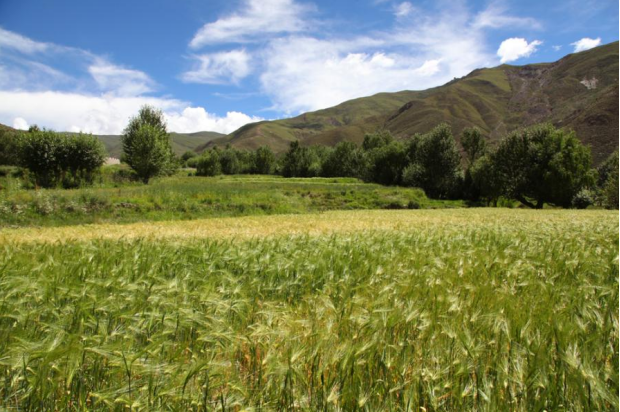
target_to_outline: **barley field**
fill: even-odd
[[[378,411],[572,411],[618,410],[618,212],[605,211],[457,209],[453,210],[344,211],[302,215],[258,216],[167,222],[0,229],[0,410],[184,410],[271,411],[275,410]]]

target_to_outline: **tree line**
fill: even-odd
[[[422,188],[430,198],[465,199],[475,204],[496,205],[500,198],[516,200],[531,208],[541,208],[546,204],[567,208],[583,208],[595,204],[618,208],[618,154],[616,150],[598,170],[593,168],[590,150],[581,144],[574,132],[556,128],[550,124],[540,124],[510,132],[492,148],[477,127],[464,129],[461,136],[462,156],[448,124],[440,124],[428,133],[415,135],[409,139],[397,140],[387,131],[380,131],[366,135],[361,146],[351,142],[340,142],[335,147],[319,146],[303,146],[297,141],[291,142],[288,151],[278,159],[266,146],[253,152],[236,149],[228,146],[224,149],[214,147],[189,160],[188,164],[197,168],[196,174],[202,176],[245,173],[271,173],[289,177],[352,177],[384,185],[396,185]]]
[[[581,144],[574,132],[556,128],[550,124],[541,124],[512,131],[492,148],[478,128],[464,128],[461,137],[462,152],[458,148],[450,127],[444,123],[425,134],[417,134],[408,139],[397,140],[386,129],[365,135],[362,145],[343,141],[332,147],[319,145],[303,146],[297,141],[291,142],[288,151],[277,157],[268,146],[263,146],[254,151],[239,150],[230,146],[224,148],[214,147],[199,154],[190,151],[179,158],[174,155],[162,112],[145,105],[129,122],[122,135],[122,161],[132,169],[137,179],[147,184],[152,177],[173,174],[180,166],[195,167],[197,176],[214,176],[222,174],[275,174],[287,177],[351,177],[384,185],[421,187],[430,198],[465,199],[475,204],[496,204],[500,198],[514,199],[529,207],[541,209],[545,203],[561,207],[585,208],[593,203],[618,209],[618,152],[613,153],[598,169],[593,169],[590,149]],[[16,164],[28,169],[39,187],[74,187],[91,184],[96,173],[103,164],[106,156],[102,143],[93,135],[59,133],[34,127],[27,133],[0,133],[0,164]]]

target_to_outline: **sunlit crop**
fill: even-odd
[[[268,216],[189,221],[35,229],[3,229],[0,238],[0,407],[30,410],[356,410],[380,411],[483,410],[493,411],[618,410],[618,214],[604,211],[467,210],[337,212],[309,215]]]

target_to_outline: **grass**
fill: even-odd
[[[303,213],[336,210],[421,208],[462,206],[462,201],[440,201],[427,199],[422,190],[366,184],[358,180],[337,178],[287,179],[276,176],[234,176],[204,177],[188,176],[185,170],[185,176],[180,175],[155,180],[147,186],[137,183],[115,182],[107,175],[100,187],[72,190],[24,190],[17,179],[5,178],[3,186],[6,190],[0,190],[0,227],[27,226],[57,226],[92,223],[126,223],[142,221],[178,220],[214,217]]]
[[[399,211],[347,211],[291,216],[267,216],[154,223],[149,237],[146,224],[122,226],[117,236],[106,236],[109,227],[63,228],[62,239],[46,236],[54,230],[29,228],[2,231],[0,242],[0,407],[27,410],[249,410],[444,411],[618,410],[618,213],[605,211],[543,211],[490,209]]]

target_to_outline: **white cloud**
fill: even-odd
[[[249,122],[261,120],[238,112],[229,112],[224,117],[209,113],[202,107],[192,107],[189,103],[172,98],[147,96],[157,85],[145,72],[119,66],[102,57],[83,50],[46,43],[35,42],[23,36],[0,29],[0,47],[3,59],[0,69],[0,123],[13,124],[15,128],[26,129],[32,124],[60,131],[81,131],[99,134],[120,134],[126,126],[130,117],[137,114],[141,106],[148,104],[161,109],[169,124],[169,130],[180,132],[214,131],[229,133]],[[35,52],[44,52],[53,58],[72,59],[77,68],[87,68],[77,75],[70,76],[40,61],[41,55],[34,56]],[[243,60],[225,55],[214,60],[230,68],[233,77],[243,76]],[[67,86],[68,90],[55,89],[60,84]]]
[[[29,129],[29,125],[28,122],[24,119],[20,117],[16,117],[13,121],[13,127],[14,129],[23,130],[27,130]]]
[[[186,107],[181,113],[176,112],[166,113],[167,122],[170,129],[182,133],[188,133],[198,131],[215,131],[228,134],[236,130],[245,124],[265,120],[259,117],[251,116],[236,111],[228,112],[225,117],[220,117],[207,112],[203,107]]]
[[[500,29],[510,27],[518,27],[538,30],[542,28],[540,22],[533,18],[527,17],[519,17],[506,14],[506,9],[500,3],[493,3],[486,9],[477,14],[472,24],[473,28],[480,29],[487,28]]]
[[[552,47],[554,51],[560,51],[562,47],[561,45],[553,45]]]
[[[415,8],[413,6],[410,2],[403,2],[396,6],[395,9],[394,13],[396,17],[405,17],[409,15],[413,12]]]
[[[88,71],[96,82],[100,90],[122,96],[138,96],[153,91],[154,82],[148,75],[141,71],[123,68],[98,58],[96,62],[88,67]]]
[[[0,49],[12,49],[26,54],[30,54],[39,52],[43,52],[53,47],[52,44],[37,42],[16,33],[5,30],[0,27]]]
[[[349,38],[334,37],[323,39],[310,36],[291,35],[271,40],[261,55],[262,63],[260,79],[263,92],[272,99],[273,109],[292,114],[329,107],[351,99],[383,92],[392,92],[404,90],[418,90],[440,85],[468,73],[477,68],[496,65],[499,59],[488,52],[483,31],[471,24],[473,18],[465,8],[448,12],[441,10],[436,14],[425,14],[415,13],[411,20],[402,20],[394,28],[364,36]]]
[[[535,40],[529,43],[524,38],[510,38],[503,41],[498,49],[497,54],[500,58],[500,62],[503,63],[514,61],[523,57],[528,57],[537,50],[537,47],[543,43],[541,41]]]
[[[193,56],[197,63],[192,70],[186,72],[181,75],[181,79],[186,82],[194,83],[215,84],[221,84],[232,83],[236,84],[251,73],[250,64],[251,57],[244,49],[223,52]]]
[[[297,3],[293,0],[245,0],[241,10],[228,16],[223,17],[214,22],[206,24],[196,33],[190,43],[190,47],[196,49],[209,44],[237,42],[250,42],[258,40],[257,36],[273,35],[280,33],[294,33],[303,31],[308,28],[308,22],[305,15],[311,10],[310,6]]]
[[[595,39],[587,38],[587,37],[570,44],[575,47],[574,48],[574,52],[579,52],[591,49],[592,48],[599,46],[601,43],[601,39],[600,37]]]
[[[260,118],[247,116],[242,113],[230,112],[225,116],[221,117],[208,113],[202,107],[192,107],[187,103],[179,100],[141,96],[128,97],[108,94],[99,96],[54,91],[40,92],[0,91],[0,123],[6,124],[19,117],[27,119],[29,123],[61,131],[86,132],[97,134],[120,134],[127,125],[129,118],[137,114],[141,106],[148,104],[161,109],[168,121],[169,130],[180,132],[214,131],[228,133],[249,122],[261,120]]]
[[[429,60],[425,61],[423,65],[414,71],[417,74],[424,76],[431,76],[437,73],[440,69],[439,65],[441,61],[441,59],[436,59],[434,60]]]

